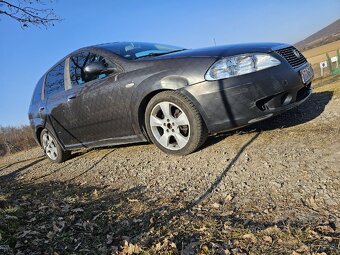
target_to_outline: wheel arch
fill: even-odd
[[[36,138],[39,144],[40,146],[41,144],[41,136],[40,138],[41,134],[42,130],[43,132],[44,127],[41,126],[37,128],[36,133]]]
[[[139,106],[138,111],[138,122],[140,130],[147,140],[150,141],[150,140],[146,131],[145,124],[145,111],[148,104],[153,97],[162,92],[167,91],[177,91],[181,94],[189,99],[197,109],[201,116],[202,120],[203,123],[208,130],[209,130],[207,124],[207,118],[208,118],[198,102],[192,97],[190,93],[186,93],[186,90],[180,89],[160,89],[153,91],[146,95],[142,100]]]
[[[37,140],[40,146],[42,145],[41,142],[41,132],[45,129],[52,134],[63,150],[66,151],[66,149],[64,145],[61,141],[57,135],[53,126],[52,123],[51,124],[48,117],[43,126],[42,125],[38,127],[37,127],[35,132]]]
[[[134,92],[131,98],[131,115],[133,123],[133,127],[135,134],[139,136],[141,140],[150,140],[145,129],[144,119],[145,117],[145,110],[147,105],[151,99],[153,97],[157,94],[164,91],[173,91],[178,90],[189,85],[189,81],[186,77],[179,75],[174,75],[171,70],[164,71],[155,73],[144,80],[136,87]]]

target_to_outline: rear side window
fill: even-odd
[[[64,85],[64,74],[65,62],[62,62],[56,66],[47,74],[45,84],[45,92],[46,96],[50,96],[65,90]]]

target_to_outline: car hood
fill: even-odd
[[[248,43],[246,44],[241,44],[227,45],[211,47],[195,49],[189,49],[181,51],[163,55],[156,57],[151,57],[154,59],[167,59],[176,58],[197,57],[222,57],[229,56],[246,53],[256,53],[254,52],[265,53],[270,52],[274,50],[290,46],[290,45],[282,43]],[[146,59],[151,59],[152,58],[145,58]]]

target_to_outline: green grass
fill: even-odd
[[[18,228],[24,224],[24,211],[19,207],[14,207],[8,206],[10,207],[0,208],[0,230],[1,238],[0,243],[4,245],[8,245],[12,248],[14,248],[16,243],[16,239],[15,234],[16,233]]]

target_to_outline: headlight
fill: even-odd
[[[275,66],[279,65],[281,62],[277,59],[267,54],[261,53],[256,53],[254,54],[244,54],[233,56],[223,58],[214,63],[207,72],[205,76],[205,80],[216,80],[228,78],[254,72]]]

